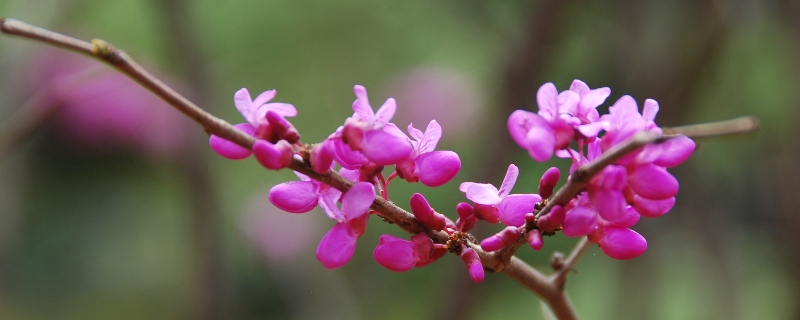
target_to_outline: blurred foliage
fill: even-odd
[[[462,80],[461,94],[474,100],[476,111],[462,104],[445,106],[467,130],[453,138],[446,127],[440,148],[455,150],[462,156],[463,170],[453,182],[436,189],[395,181],[389,194],[402,207],[413,192],[423,192],[435,208],[454,219],[453,205],[465,198],[456,188],[461,181],[500,182],[509,162],[518,164],[522,172],[515,192],[535,192],[540,174],[550,165],[567,166],[562,162],[535,163],[511,142],[505,130],[511,74],[519,60],[536,59],[536,69],[525,71],[530,84],[522,95],[532,96],[541,84],[552,80],[563,91],[575,77],[594,87],[609,86],[613,91],[604,108],[626,93],[640,101],[653,97],[661,103],[660,124],[668,126],[726,119],[751,113],[761,119],[763,129],[758,135],[701,142],[694,158],[672,171],[682,183],[676,207],[659,220],[644,219],[635,227],[651,243],[646,255],[631,261],[614,261],[592,247],[567,284],[578,312],[587,319],[787,319],[800,317],[800,218],[798,214],[800,167],[798,120],[800,100],[800,8],[792,1],[485,1],[481,0],[399,1],[172,1],[172,10],[162,1],[0,0],[0,14],[86,39],[102,37],[154,70],[178,80],[180,90],[192,97],[202,97],[201,106],[232,123],[243,121],[231,103],[233,92],[246,86],[253,94],[276,87],[277,101],[293,103],[301,112],[293,121],[308,144],[322,140],[350,115],[354,83],[367,86],[374,108],[395,93],[397,80],[415,70],[446,70]],[[449,256],[428,267],[400,274],[379,267],[370,256],[379,234],[403,235],[400,229],[372,218],[352,261],[340,270],[324,270],[314,258],[316,243],[333,223],[317,209],[301,217],[315,220],[293,240],[308,242],[294,256],[271,256],[258,241],[282,243],[283,238],[268,236],[299,216],[249,206],[272,185],[294,178],[291,172],[267,172],[253,160],[228,161],[201,147],[175,159],[152,159],[127,149],[95,153],[77,152],[50,121],[10,156],[0,160],[0,319],[139,319],[143,318],[312,319],[498,319],[543,317],[536,297],[506,277],[489,274],[483,284],[471,284],[461,261]],[[2,35],[0,39],[0,115],[8,115],[26,101],[33,90],[23,80],[43,45]],[[543,252],[521,249],[519,256],[545,271],[551,251],[568,251],[575,241],[560,236],[547,239]],[[205,177],[214,199],[194,195],[197,175]],[[217,218],[198,218],[197,207],[208,206]],[[252,221],[260,214],[282,215],[261,225]],[[195,41],[190,51],[180,46],[182,36]],[[537,55],[518,52],[531,42]],[[477,229],[477,234],[488,235],[498,227]],[[205,134],[196,129],[197,144],[204,144]],[[213,311],[204,301],[216,301],[221,309]],[[520,97],[532,111],[536,100]],[[533,42],[542,33],[553,41]],[[548,28],[531,28],[531,23],[543,22]],[[174,25],[184,26],[187,33],[174,32]],[[492,152],[496,146],[508,146],[505,152]]]

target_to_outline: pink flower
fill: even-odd
[[[267,103],[277,95],[275,90],[265,91],[252,100],[247,89],[243,88],[234,94],[234,103],[237,109],[247,122],[234,125],[239,129],[255,137],[275,143],[282,139],[289,140],[292,144],[300,138],[295,129],[285,118],[296,116],[297,112],[293,105],[284,103]],[[212,134],[208,141],[212,149],[223,157],[236,160],[247,158],[251,154],[250,150]]]
[[[508,120],[508,128],[512,137],[519,146],[527,150],[532,158],[540,162],[548,160],[552,155],[554,151],[568,148],[570,143],[573,138],[579,141],[594,139],[601,130],[608,128],[608,123],[600,120],[596,108],[605,101],[610,92],[609,88],[589,89],[587,85],[579,80],[575,80],[569,90],[559,93],[553,83],[546,83],[539,88],[537,94],[538,114],[522,110],[518,110],[512,113]]]
[[[482,184],[470,182],[465,182],[460,185],[459,189],[466,194],[467,199],[471,200],[476,203],[475,212],[477,216],[491,223],[502,222],[508,226],[521,226],[525,221],[525,214],[533,211],[535,204],[542,200],[538,194],[515,194],[511,195],[510,192],[514,185],[519,174],[519,170],[515,165],[511,164],[508,169],[502,184],[500,190],[490,184]]]
[[[407,159],[397,163],[396,170],[400,177],[410,182],[414,182],[419,181],[423,184],[430,187],[438,187],[450,181],[459,172],[461,165],[460,159],[456,153],[451,151],[433,151],[441,137],[442,130],[440,125],[433,119],[426,129],[425,133],[415,128],[411,123],[408,127],[408,131],[413,139],[409,139],[401,130],[391,123],[384,126],[384,130],[389,133],[402,138],[407,139],[412,146],[412,152]]]
[[[396,109],[396,101],[391,97],[381,106],[377,112],[373,112],[368,100],[366,89],[362,86],[356,84],[354,91],[357,98],[353,104],[354,115],[346,120],[341,135],[342,141],[349,145],[352,150],[361,151],[366,158],[378,165],[390,165],[395,164],[407,158],[412,151],[411,146],[407,140],[383,131],[384,126],[388,124]]]
[[[390,270],[398,272],[408,271],[419,264],[428,260],[433,250],[433,241],[422,232],[411,237],[410,241],[405,240],[389,235],[382,235],[379,239],[379,244],[374,250],[373,255],[376,261],[383,266]]]
[[[375,190],[372,184],[364,182],[357,182],[342,197],[342,209],[337,208],[336,202],[341,193],[334,189],[330,189],[328,193],[322,196],[319,203],[328,216],[338,223],[322,238],[315,255],[325,268],[332,269],[339,268],[348,262],[355,251],[356,241],[365,231],[369,208],[373,203],[375,196]]]
[[[589,241],[598,244],[603,252],[610,257],[615,259],[624,260],[635,258],[645,252],[647,248],[647,243],[644,237],[629,228],[638,222],[640,215],[631,207],[627,207],[625,216],[615,221],[606,221],[601,218],[598,227],[593,233],[589,235]]]

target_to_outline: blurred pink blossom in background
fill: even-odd
[[[269,187],[252,195],[249,205],[246,209],[241,221],[242,228],[250,243],[254,245],[258,251],[271,261],[277,261],[295,259],[305,255],[306,257],[314,249],[314,245],[321,237],[319,225],[319,216],[312,214],[301,215],[287,213],[273,205],[269,200]]]
[[[391,81],[386,90],[396,99],[399,107],[396,116],[398,125],[404,127],[411,123],[418,127],[424,126],[432,120],[436,120],[441,126],[444,132],[443,140],[466,140],[477,132],[475,128],[483,108],[482,93],[477,83],[470,77],[460,72],[442,67],[431,66],[417,68],[399,74]]]
[[[53,111],[60,135],[73,147],[90,149],[92,151],[106,151],[118,149],[130,149],[157,158],[174,158],[184,150],[189,134],[196,134],[196,130],[190,130],[191,122],[156,96],[125,76],[108,67],[90,59],[71,53],[48,48],[33,59],[33,65],[25,82],[26,88],[33,95],[40,95],[43,110]]]

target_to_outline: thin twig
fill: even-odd
[[[667,128],[662,128],[665,135],[685,135],[695,140],[700,139],[724,136],[750,134],[760,130],[760,124],[758,119],[753,116],[746,116],[723,121]]]

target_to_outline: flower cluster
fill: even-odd
[[[434,187],[442,186],[456,176],[461,166],[459,156],[451,151],[434,151],[443,131],[436,121],[429,122],[425,133],[409,124],[407,136],[391,121],[396,109],[396,101],[391,97],[375,112],[370,105],[365,87],[357,85],[354,89],[356,98],[352,106],[354,113],[325,140],[310,147],[309,162],[315,172],[325,174],[340,165],[339,173],[346,178],[356,182],[346,193],[342,192],[302,174],[296,173],[300,180],[278,184],[270,190],[269,200],[277,207],[290,213],[305,213],[318,206],[336,223],[319,243],[316,255],[325,268],[339,268],[349,261],[355,250],[357,238],[364,234],[370,213],[369,208],[376,197],[376,187],[383,198],[388,198],[388,184],[396,177]],[[286,118],[298,115],[293,105],[282,103],[268,103],[275,95],[275,90],[266,91],[253,99],[245,88],[234,94],[235,105],[247,122],[234,126],[256,138],[252,153],[264,167],[274,170],[286,168],[295,153],[308,152],[309,148],[301,143],[299,133]],[[434,246],[431,239],[424,235],[413,237],[410,242],[386,235],[380,238],[374,257],[387,268],[398,271],[432,262],[447,251]],[[217,136],[211,136],[210,143],[212,149],[227,159],[244,159],[251,155],[251,151]],[[387,179],[383,175],[384,167],[395,165],[395,171]]]
[[[463,182],[459,188],[472,203],[462,202],[455,207],[459,217],[455,222],[433,209],[422,194],[416,193],[409,199],[410,209],[417,221],[431,231],[447,234],[449,241],[437,244],[425,233],[414,234],[407,240],[389,235],[381,236],[372,254],[378,263],[390,270],[401,272],[432,263],[449,251],[460,255],[474,281],[481,282],[485,275],[478,251],[498,251],[525,239],[534,250],[540,250],[544,243],[543,237],[561,231],[568,237],[586,236],[611,258],[630,259],[643,253],[648,245],[643,236],[630,229],[642,216],[655,217],[665,214],[674,205],[679,183],[666,169],[684,162],[694,150],[694,142],[686,137],[673,137],[662,143],[648,145],[617,160],[590,179],[583,190],[567,203],[552,206],[548,214],[540,214],[553,194],[561,173],[554,166],[542,174],[537,193],[511,193],[520,173],[517,165],[510,165],[499,188],[487,183]],[[287,167],[295,154],[300,154],[314,172],[324,175],[337,168],[340,175],[355,182],[345,193],[297,172],[299,180],[279,184],[270,189],[269,200],[277,207],[290,213],[305,213],[318,206],[336,223],[319,243],[316,255],[325,268],[339,268],[353,257],[357,239],[364,234],[376,194],[388,200],[388,185],[395,177],[432,187],[442,186],[454,178],[461,166],[459,156],[451,151],[435,151],[436,146],[442,135],[442,127],[433,119],[423,132],[409,123],[406,134],[391,122],[398,103],[389,97],[376,112],[369,104],[366,88],[356,85],[354,89],[353,115],[323,141],[312,146],[301,144],[299,133],[286,118],[298,114],[291,104],[268,103],[276,95],[273,89],[252,99],[245,88],[234,95],[235,105],[247,122],[235,126],[258,139],[251,151],[216,136],[210,138],[211,148],[226,158],[243,159],[252,153],[264,167],[275,170]],[[571,175],[577,168],[598,159],[615,146],[628,140],[637,132],[663,133],[654,121],[659,106],[654,100],[646,100],[642,114],[631,96],[623,96],[602,117],[596,109],[611,94],[608,88],[591,89],[579,80],[575,80],[569,89],[559,93],[552,83],[544,84],[537,93],[538,113],[517,110],[508,118],[508,127],[513,140],[539,162],[547,160],[554,155],[572,160]],[[506,225],[503,230],[477,243],[469,233],[479,220]],[[387,166],[394,166],[388,178],[383,175]]]
[[[640,216],[657,217],[669,211],[674,205],[679,183],[666,169],[684,162],[694,151],[695,143],[685,136],[678,136],[659,144],[652,144],[630,153],[606,167],[589,181],[587,188],[563,207],[555,206],[548,215],[539,218],[536,222],[539,230],[550,231],[561,227],[567,237],[589,236],[590,241],[597,243],[608,256],[618,259],[631,259],[643,253],[647,246],[646,239],[629,228],[638,222]],[[573,164],[569,172],[602,156],[604,152],[629,139],[637,132],[663,133],[654,121],[659,108],[656,101],[647,98],[641,114],[634,99],[626,95],[617,100],[609,109],[609,114],[599,116],[596,107],[603,103],[610,93],[609,88],[589,89],[587,85],[576,79],[568,90],[558,93],[554,85],[550,83],[543,85],[536,94],[540,110],[537,114],[520,110],[514,112],[508,119],[509,130],[516,143],[527,150],[533,159],[540,161],[548,160],[554,152],[558,157],[571,158]],[[602,138],[598,135],[601,131],[606,131]],[[578,150],[572,149],[573,140]]]

